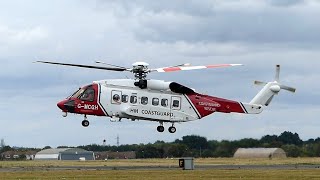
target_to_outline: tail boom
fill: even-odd
[[[211,96],[199,94],[197,93],[192,93],[194,94],[190,94],[186,95],[187,98],[200,118],[202,118],[211,114],[215,112],[226,113],[234,113],[253,114],[258,114],[262,112],[264,108],[260,105],[244,103],[230,100]]]

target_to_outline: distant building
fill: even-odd
[[[1,159],[6,160],[34,160],[35,156],[37,152],[38,151],[8,151],[1,153]]]
[[[279,148],[240,148],[235,152],[234,157],[235,158],[285,158],[287,157],[285,152],[283,149]]]
[[[106,152],[96,152],[95,155],[96,160],[115,159],[136,159],[136,153],[134,151],[122,152],[114,152],[108,151]]]
[[[56,149],[46,149],[41,151],[36,154],[35,159],[36,160],[79,160],[81,157],[81,159],[90,160],[95,160],[95,157],[93,152],[91,151],[87,151],[83,149],[77,148],[58,148]]]

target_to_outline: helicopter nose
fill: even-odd
[[[64,100],[59,102],[58,101],[57,105],[59,108],[60,109],[63,111],[65,111],[65,109],[64,105],[66,102],[66,100]]]
[[[73,113],[75,110],[75,101],[73,100],[67,99],[69,100],[64,100],[58,103],[57,104],[58,107],[64,112],[69,112]]]

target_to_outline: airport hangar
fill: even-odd
[[[285,152],[283,149],[279,148],[240,148],[235,152],[234,157],[235,158],[285,158],[287,157]]]
[[[46,149],[39,152],[35,155],[35,160],[81,160],[79,159],[86,160],[95,160],[95,157],[94,152],[90,151],[87,151],[83,149],[77,148],[57,148],[55,149]]]

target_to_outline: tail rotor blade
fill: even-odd
[[[276,65],[276,70],[275,81],[279,82],[280,78],[280,65]]]
[[[265,105],[265,106],[269,106],[272,101],[274,97],[274,95],[272,95],[268,100]]]
[[[296,88],[291,87],[283,85],[280,85],[281,89],[287,90],[288,91],[294,93],[296,92]]]
[[[257,85],[266,85],[267,83],[266,82],[258,81],[254,81],[254,84]]]

